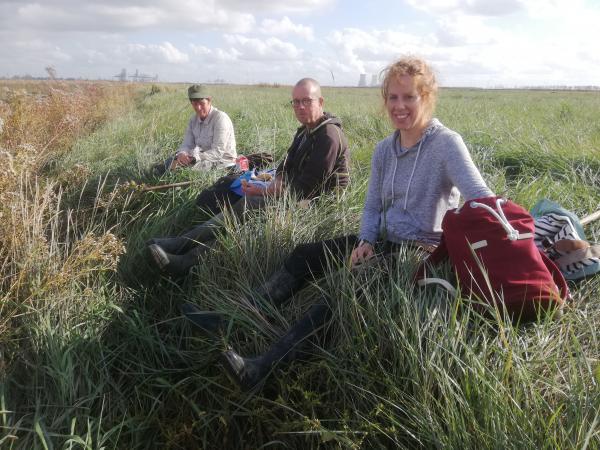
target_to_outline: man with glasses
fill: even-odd
[[[319,83],[312,78],[304,78],[297,82],[292,91],[291,105],[297,119],[301,125],[298,129],[284,159],[276,169],[274,180],[266,187],[253,184],[242,184],[244,196],[230,207],[231,213],[241,218],[245,210],[263,207],[268,197],[278,197],[290,190],[299,200],[310,200],[322,194],[347,185],[349,180],[348,166],[349,156],[347,139],[342,129],[340,120],[323,110],[324,101]],[[148,243],[150,254],[155,264],[162,270],[174,276],[183,276],[195,265],[199,263],[201,255],[212,245],[217,229],[223,224],[223,215],[221,213],[175,238],[152,238]]]
[[[205,85],[193,85],[188,88],[188,97],[195,113],[190,119],[184,137],[183,142],[177,151],[174,157],[170,158],[154,167],[155,172],[158,176],[166,171],[180,167],[192,167],[199,170],[207,170],[234,166],[237,155],[236,150],[236,143],[233,125],[229,116],[212,105],[212,98]]]

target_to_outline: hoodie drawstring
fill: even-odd
[[[426,133],[424,133],[419,143],[416,156],[406,190],[403,208],[405,212],[407,209],[408,196],[410,191],[410,189],[420,154],[421,148],[424,141],[426,137]],[[398,156],[397,154],[394,163],[394,168],[392,176],[391,185],[391,207],[394,203],[395,195],[395,189],[394,191],[395,183],[395,179],[397,171],[398,163]]]
[[[395,161],[392,179],[391,190],[391,204],[392,206],[394,201],[395,195],[394,186],[394,182],[396,174],[398,162],[398,158],[396,155]]]
[[[416,157],[413,166],[405,195],[404,207],[403,205],[404,211],[407,211],[407,207],[408,197],[411,185],[416,168],[420,153],[422,144],[425,139],[425,135],[420,141],[418,148]],[[395,173],[394,171],[394,175],[395,177]],[[397,162],[397,157],[396,160]]]

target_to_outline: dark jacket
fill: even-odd
[[[325,112],[322,120],[316,127],[309,131],[305,126],[298,128],[291,145],[284,160],[277,169],[277,174],[282,174],[285,186],[290,189],[301,199],[310,199],[331,191],[337,187],[346,187],[349,181],[349,160],[348,141],[342,129],[340,119]]]

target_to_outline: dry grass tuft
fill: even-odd
[[[113,115],[120,113],[132,104],[134,91],[132,86],[118,86],[106,83],[37,83],[34,90],[17,86],[3,88],[0,103],[0,224],[0,274],[0,313],[3,318],[0,322],[0,334],[7,330],[12,316],[17,313],[20,304],[60,292],[73,286],[84,289],[94,286],[94,277],[115,270],[120,256],[125,252],[123,243],[111,232],[83,229],[72,220],[73,211],[65,210],[61,204],[62,186],[66,184],[83,186],[89,176],[89,171],[82,165],[52,180],[47,179],[44,171],[50,162],[69,151],[78,138],[91,132]]]

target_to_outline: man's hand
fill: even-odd
[[[353,268],[367,261],[373,257],[375,253],[372,245],[368,242],[364,242],[358,246],[352,251],[351,256],[351,264]]]
[[[241,182],[242,190],[246,196],[264,196],[266,193],[266,188],[261,186],[250,184],[246,180],[242,180]]]
[[[177,154],[174,162],[176,162],[178,167],[179,166],[188,166],[194,163],[195,162],[195,158],[187,153],[186,152],[182,152],[178,154]]]

